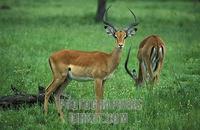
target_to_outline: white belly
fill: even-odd
[[[84,77],[78,76],[74,76],[71,71],[69,71],[68,76],[71,80],[84,81],[90,81],[95,80],[93,78],[89,77]]]
[[[71,66],[69,67],[72,67],[70,72],[69,70],[68,73],[68,78],[71,80],[84,81],[90,81],[95,79],[93,77],[85,76],[86,75],[82,76],[79,76],[74,74],[73,71],[75,69],[74,65],[73,67]]]
[[[71,80],[84,81],[90,81],[94,80],[94,77],[92,76],[90,68],[85,68],[77,66],[71,65],[70,65],[68,69],[70,68],[70,70],[68,70],[68,74],[67,74],[69,79]],[[111,78],[113,76],[114,70],[113,72],[103,78],[103,80],[105,80]]]

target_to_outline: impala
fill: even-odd
[[[140,44],[137,56],[139,63],[139,71],[137,76],[136,72],[134,68],[131,72],[128,68],[128,64],[131,48],[130,46],[127,57],[125,63],[125,68],[126,72],[130,75],[135,82],[136,85],[141,85],[146,81],[154,84],[156,82],[159,80],[159,77],[162,67],[165,54],[165,45],[164,43],[159,36],[153,35],[146,37]]]
[[[56,107],[61,119],[64,121],[64,120],[61,103],[60,102],[60,97],[62,92],[64,88],[69,82],[70,80],[85,81],[93,80],[95,85],[96,101],[96,113],[100,113],[100,101],[103,97],[103,94],[104,84],[107,78],[117,67],[119,63],[122,50],[124,46],[125,42],[125,38],[134,35],[137,30],[136,25],[137,27],[138,23],[136,20],[136,17],[133,12],[129,9],[132,14],[134,17],[134,22],[128,26],[129,27],[123,30],[116,30],[113,25],[106,21],[105,17],[105,13],[106,15],[109,8],[105,11],[105,12],[103,20],[104,26],[107,33],[107,34],[112,36],[115,38],[116,44],[112,52],[108,54],[106,53],[97,51],[91,52],[72,50],[65,50],[59,51],[51,55],[49,59],[49,63],[51,70],[53,74],[53,79],[52,81],[46,89],[45,92],[44,110],[45,114],[47,114],[48,108],[48,102],[50,95],[54,92]]]

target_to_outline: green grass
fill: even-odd
[[[54,104],[49,104],[49,115],[45,117],[41,106],[29,107],[24,107],[19,110],[12,110],[0,111],[0,129],[18,129],[22,130],[29,129],[111,129],[129,129],[144,130],[142,129],[164,130],[169,129],[176,130],[189,129],[196,130],[200,129],[200,68],[200,55],[199,51],[200,31],[200,3],[184,2],[179,1],[163,2],[156,1],[150,2],[146,1],[142,2],[138,1],[111,1],[107,3],[112,6],[109,15],[109,19],[118,26],[125,26],[132,21],[132,15],[128,12],[127,7],[132,8],[140,21],[137,34],[133,37],[127,38],[120,65],[112,78],[106,82],[104,98],[108,100],[111,99],[142,99],[142,109],[137,111],[122,111],[128,113],[128,123],[124,124],[92,124],[74,125],[69,123],[67,116],[69,111],[65,110],[66,119],[66,123],[62,124],[57,115],[56,109]],[[70,49],[91,51],[95,50],[107,52],[111,51],[114,45],[114,39],[106,35],[105,31],[102,24],[97,24],[93,21],[96,10],[96,1],[89,1],[76,0],[76,2],[72,0],[62,0],[56,2],[52,0],[47,1],[43,0],[22,0],[18,1],[6,0],[2,0],[0,4],[6,4],[10,6],[11,10],[0,10],[0,82],[1,86],[0,91],[0,95],[7,95],[11,94],[10,85],[14,84],[21,90],[32,93],[36,93],[38,84],[48,85],[52,78],[48,62],[48,57],[54,52],[63,49]],[[167,51],[163,69],[161,75],[160,84],[151,89],[146,88],[136,89],[133,82],[125,72],[123,65],[129,47],[132,43],[131,66],[136,68],[138,63],[136,57],[138,46],[141,40],[151,34],[157,34],[161,36],[166,44]],[[82,83],[73,81],[64,91],[71,95],[73,99],[95,99],[93,82],[86,82]],[[112,112],[119,112],[117,110]]]

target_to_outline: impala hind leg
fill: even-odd
[[[44,105],[44,114],[47,115],[48,109],[48,101],[50,97],[50,96],[52,93],[53,92],[51,88],[53,88],[51,87],[56,85],[54,85],[55,83],[55,79],[53,79],[52,83],[46,88],[45,92]],[[51,91],[52,91],[52,92],[51,93]]]
[[[48,101],[51,95],[55,90],[56,92],[56,90],[64,81],[64,79],[62,79],[62,75],[61,77],[54,78],[54,79],[50,85],[49,85],[45,91],[44,107],[44,109],[45,115],[47,115],[48,109]]]
[[[149,78],[150,83],[154,83],[154,77],[155,77],[152,66],[150,59],[148,62],[146,59],[145,63],[146,61],[147,69],[148,73],[150,77]],[[148,64],[147,65],[147,63],[148,63]]]
[[[163,58],[161,58],[159,64],[158,68],[159,70],[158,74],[158,78],[157,78],[159,82],[161,70],[163,66]]]
[[[158,81],[159,83],[159,75],[155,75],[154,80],[153,78],[153,82],[155,85]]]
[[[62,121],[64,122],[64,114],[63,114],[61,102],[60,97],[65,87],[68,85],[69,81],[68,79],[65,79],[65,82],[60,85],[56,90],[54,94],[56,95],[54,95],[56,107],[59,115]]]
[[[155,73],[156,73],[154,78],[154,82],[159,82],[161,69],[162,69],[162,61],[160,61],[157,66],[157,69]]]
[[[146,82],[147,74],[147,69],[144,61],[142,60],[140,61],[139,62],[139,72],[138,76],[139,74],[138,80],[138,84],[139,86],[143,85],[144,82]]]
[[[143,70],[141,66],[141,62],[139,60],[139,64],[138,75],[137,79],[135,80],[136,86],[141,86],[141,85],[143,82]]]

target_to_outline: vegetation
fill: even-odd
[[[128,123],[122,124],[71,124],[68,120],[69,111],[65,110],[66,118],[66,124],[61,123],[57,115],[56,109],[54,104],[49,104],[49,112],[48,116],[44,117],[42,107],[38,105],[31,107],[25,106],[18,110],[13,109],[9,110],[0,110],[0,129],[18,129],[22,130],[29,129],[107,129],[129,129],[144,130],[149,129],[158,130],[165,129],[179,130],[200,129],[200,89],[199,85],[200,73],[199,67],[200,63],[199,43],[200,39],[200,25],[200,4],[191,2],[173,1],[162,2],[156,1],[151,2],[147,1],[112,1],[108,1],[107,5],[113,5],[109,12],[109,18],[115,25],[120,27],[128,25],[133,18],[127,8],[128,7],[133,10],[140,22],[136,35],[126,40],[126,45],[124,48],[121,63],[111,79],[106,82],[104,98],[108,100],[119,99],[142,99],[142,110],[113,110],[112,113],[123,112],[128,113]],[[106,34],[102,24],[97,24],[94,20],[96,9],[97,1],[89,0],[87,2],[82,0],[63,0],[59,1],[49,0],[22,0],[18,1],[8,0],[2,0],[0,5],[7,5],[11,8],[0,9],[0,87],[0,95],[7,95],[11,94],[9,85],[14,84],[21,90],[36,94],[38,83],[47,86],[51,81],[52,75],[48,63],[48,57],[54,52],[63,49],[69,49],[93,51],[94,50],[110,52],[115,44],[113,39]],[[150,34],[157,34],[162,37],[166,44],[167,51],[159,85],[153,87],[149,86],[136,89],[130,77],[125,73],[124,66],[124,61],[130,45],[132,44],[131,67],[137,68],[137,51],[140,41]],[[95,99],[94,92],[94,87],[92,82],[81,82],[72,81],[69,86],[65,89],[65,93],[69,94],[73,99]],[[109,112],[105,109],[104,112]]]

